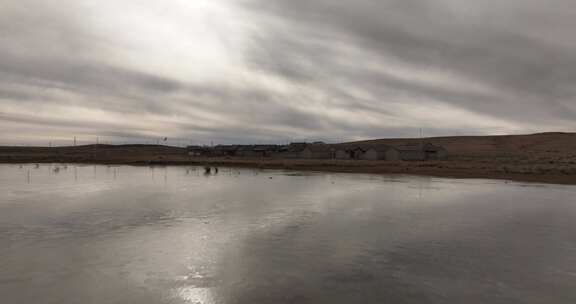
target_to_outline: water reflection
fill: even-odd
[[[526,184],[481,180],[455,180],[415,177],[307,173],[223,168],[205,178],[204,167],[151,167],[48,165],[2,165],[0,171],[0,245],[0,297],[8,303],[574,303],[576,299],[576,207],[574,203],[575,187]]]

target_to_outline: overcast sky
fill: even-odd
[[[0,144],[67,144],[75,136],[82,142],[94,142],[98,136],[101,142],[155,142],[157,138],[168,137],[171,143],[209,143],[284,142],[292,140],[349,140],[369,138],[417,136],[421,127],[425,135],[502,134],[576,130],[576,1],[559,0],[220,0],[0,0]]]

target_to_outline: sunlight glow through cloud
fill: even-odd
[[[90,19],[95,32],[108,40],[112,47],[109,58],[112,62],[162,76],[193,80],[222,79],[235,72],[241,63],[241,56],[246,37],[247,23],[237,11],[233,0],[196,0],[192,1],[174,0],[155,2],[140,0],[119,1],[105,0],[92,4],[93,14]]]
[[[484,0],[472,3],[450,0],[431,2],[420,0],[346,1],[315,0],[171,0],[156,2],[145,0],[61,0],[56,7],[50,0],[7,0],[0,5],[0,115],[0,144],[67,144],[75,135],[89,141],[99,137],[110,142],[151,142],[168,136],[174,142],[217,143],[284,142],[288,140],[342,140],[413,136],[419,128],[425,128],[428,135],[525,133],[543,131],[569,131],[575,127],[576,40],[572,34],[576,7],[561,0],[553,0],[545,5],[535,0]]]

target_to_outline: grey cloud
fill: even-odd
[[[122,96],[135,91],[141,94],[164,94],[174,92],[181,88],[181,84],[176,81],[132,70],[92,63],[58,62],[52,62],[25,60],[17,60],[13,58],[2,57],[8,60],[0,60],[0,68],[4,79],[20,82],[24,82],[47,87],[56,87],[74,91],[84,91],[89,90],[93,93],[98,93],[103,95],[114,94]]]
[[[156,102],[146,102],[150,95],[161,96],[178,91],[182,84],[177,80],[165,78],[126,67],[107,64],[100,57],[106,56],[104,50],[109,42],[96,35],[84,21],[82,14],[86,13],[85,2],[68,2],[56,6],[52,1],[42,0],[24,0],[22,1],[8,1],[2,4],[0,15],[0,76],[0,98],[31,102],[72,103],[123,112],[141,111],[162,113],[165,109]],[[46,91],[53,89],[64,91],[81,96],[74,101],[52,100]]]
[[[353,76],[357,78],[352,84],[358,87],[373,90],[376,83],[383,87],[432,96],[436,99],[475,111],[517,120],[526,117],[536,118],[543,112],[552,111],[551,117],[558,116],[565,119],[575,119],[576,112],[568,106],[574,101],[575,94],[571,88],[576,79],[576,54],[573,47],[555,43],[535,37],[525,27],[523,16],[552,16],[561,10],[576,12],[576,6],[562,1],[553,1],[545,6],[531,7],[532,2],[520,1],[507,1],[509,8],[502,13],[502,6],[488,1],[482,1],[486,19],[481,24],[454,14],[450,1],[431,2],[419,0],[353,1],[298,0],[294,1],[252,1],[251,9],[265,12],[284,22],[280,28],[292,27],[293,31],[279,36],[275,29],[271,30],[261,44],[254,51],[255,63],[265,67],[278,67],[274,60],[283,56],[296,60],[284,61],[277,72],[296,81],[312,81],[311,85],[325,85],[326,80],[310,79],[309,74],[330,79]],[[384,75],[362,71],[362,58],[351,57],[337,51],[338,43],[350,45],[384,58],[390,58],[418,66],[423,70],[433,68],[450,72],[460,76],[468,81],[483,84],[501,92],[501,96],[490,99],[473,94],[466,96],[460,93],[450,92],[445,88],[428,88]],[[576,25],[565,12],[559,20],[548,18],[547,29],[551,32],[560,28],[572,27]],[[344,69],[338,67],[342,60],[357,64],[358,68],[351,70],[348,64]],[[498,18],[498,23],[508,17],[506,24],[496,25],[491,24],[490,18]],[[558,37],[558,41],[575,41],[569,37]],[[480,9],[478,4],[468,4],[471,10]],[[305,70],[305,78],[294,72]],[[268,62],[261,63],[262,59],[273,58]]]
[[[38,5],[34,10],[28,10],[26,6],[36,4],[31,0],[18,4],[13,2],[10,9],[4,12],[1,24],[8,34],[3,38],[8,42],[0,47],[0,96],[5,104],[13,107],[22,102],[18,107],[32,110],[35,104],[72,105],[104,110],[112,113],[144,114],[149,113],[166,116],[183,115],[189,119],[188,123],[169,123],[179,129],[177,136],[186,137],[224,138],[229,141],[262,138],[272,139],[293,134],[275,134],[265,129],[289,128],[305,134],[326,124],[327,119],[309,114],[304,110],[292,107],[284,100],[263,88],[235,87],[221,83],[205,83],[199,84],[161,77],[122,66],[113,66],[83,55],[87,53],[97,53],[103,42],[97,39],[91,31],[72,10],[57,11],[45,1],[37,1]],[[119,136],[115,129],[123,128],[122,134],[131,133],[136,138],[143,131],[130,127],[130,122],[120,122],[116,125],[94,124],[70,117],[54,118],[37,118],[32,115],[24,116],[11,114],[0,117],[5,123],[34,125],[55,128],[68,128],[72,130],[91,128],[103,135]],[[221,116],[223,120],[214,122],[202,113],[209,113]],[[33,20],[41,27],[29,27]],[[59,94],[68,94],[65,99]]]
[[[15,125],[37,126],[43,128],[52,128],[61,129],[72,128],[76,130],[92,130],[92,131],[100,129],[113,129],[124,128],[124,132],[130,132],[135,135],[144,130],[127,127],[121,124],[107,123],[101,123],[87,122],[81,119],[77,119],[69,117],[57,119],[51,118],[41,118],[24,115],[7,115],[3,113],[0,113],[0,121],[5,122],[9,122]]]
[[[65,133],[83,132],[96,135],[140,139],[156,134],[202,141],[241,142],[282,141],[286,139],[341,140],[390,136],[413,136],[420,125],[426,125],[430,135],[493,132],[501,125],[487,123],[471,129],[433,125],[426,117],[406,117],[394,107],[403,102],[410,106],[426,107],[437,105],[463,110],[505,123],[526,131],[575,127],[576,38],[572,37],[576,5],[562,0],[542,2],[533,0],[485,0],[469,3],[453,0],[426,1],[422,0],[245,0],[242,8],[253,24],[249,47],[240,56],[246,61],[236,68],[245,70],[248,75],[258,75],[287,82],[290,91],[279,91],[248,78],[222,76],[219,80],[201,81],[191,78],[152,74],[145,62],[130,65],[108,59],[109,50],[119,47],[113,39],[95,30],[86,17],[97,4],[84,1],[67,1],[61,6],[47,0],[4,1],[0,6],[0,112],[0,128],[14,130],[20,127],[41,137],[46,128]],[[115,118],[114,122],[87,121],[86,117],[59,117],[57,110],[67,107],[99,111]],[[432,71],[451,75],[451,79],[436,82],[418,81],[420,72]],[[387,62],[404,64],[410,67],[401,78]],[[465,117],[455,117],[452,126],[460,124],[470,127]],[[405,125],[391,124],[390,119],[396,119]],[[148,128],[140,123],[153,118]],[[483,90],[470,89],[476,85]]]

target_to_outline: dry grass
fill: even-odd
[[[19,147],[0,147],[0,162],[8,163],[65,162],[74,162],[116,164],[209,164],[227,166],[274,168],[294,170],[305,170],[391,174],[397,173],[472,178],[498,178],[544,182],[571,184],[576,184],[576,133],[546,133],[532,135],[510,136],[456,137],[431,138],[425,141],[446,147],[450,154],[449,159],[444,161],[412,162],[361,161],[343,160],[306,160],[256,159],[202,158],[193,158],[188,156],[185,149],[174,147],[147,145],[114,146],[98,145],[75,147],[47,148]],[[420,141],[416,139],[383,139],[368,142],[394,145],[403,143]]]

